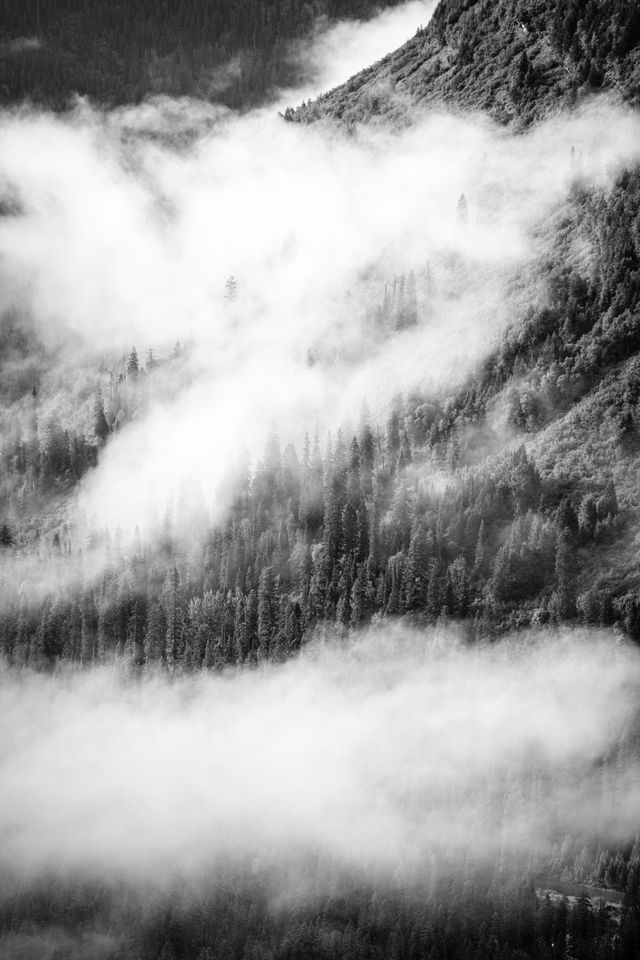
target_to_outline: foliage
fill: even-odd
[[[579,0],[558,4],[543,0],[441,0],[429,24],[399,49],[330,92],[287,112],[287,119],[309,122],[324,116],[350,123],[366,122],[377,116],[394,122],[409,123],[416,106],[444,102],[458,109],[487,111],[497,120],[523,126],[604,88],[635,104],[640,96],[640,59],[637,54],[640,37],[640,15],[636,4],[620,0]]]

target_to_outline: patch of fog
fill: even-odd
[[[321,850],[348,865],[391,870],[437,851],[490,857],[500,850],[543,851],[559,831],[586,832],[620,843],[636,831],[640,784],[637,760],[621,746],[637,721],[640,663],[637,649],[613,644],[609,635],[532,635],[490,646],[464,646],[452,630],[420,632],[387,622],[350,643],[312,644],[298,659],[283,666],[230,675],[122,680],[111,671],[51,676],[6,672],[2,678],[0,824],[2,869],[30,876],[51,867],[147,878],[195,871],[224,857],[283,856]]]

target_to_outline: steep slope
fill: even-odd
[[[416,107],[446,104],[448,108],[485,111],[499,121],[526,124],[598,90],[608,90],[624,101],[636,103],[640,97],[640,8],[623,0],[573,0],[563,5],[540,0],[442,0],[429,24],[402,47],[319,99],[287,112],[287,119],[310,121],[326,117],[353,123],[378,119],[403,123],[414,117]]]
[[[503,458],[505,437],[513,444],[521,443],[537,473],[539,500],[503,516],[508,534],[493,551],[491,579],[485,594],[493,618],[508,625],[546,618],[550,599],[536,584],[566,576],[570,585],[561,619],[579,615],[586,622],[607,626],[618,620],[628,634],[640,640],[640,570],[637,535],[640,525],[637,479],[640,466],[639,424],[640,420],[640,250],[637,227],[640,205],[640,171],[624,172],[609,191],[594,191],[578,183],[551,221],[540,228],[539,255],[533,273],[522,280],[543,294],[523,312],[516,312],[498,350],[457,395],[439,397],[439,416],[431,404],[415,405],[408,420],[419,423],[437,456],[452,461],[461,488],[472,491],[489,473],[505,489],[511,485],[511,464]],[[543,519],[555,522],[556,555],[531,554],[532,530]],[[486,529],[495,529],[496,514],[471,495],[481,510]],[[564,572],[558,567],[558,547],[566,535],[568,563]]]
[[[594,191],[578,177],[566,202],[549,223],[537,226],[540,258],[531,286],[547,291],[542,301],[524,316],[518,310],[500,348],[460,393],[416,402],[404,415],[410,430],[427,437],[436,458],[455,468],[469,510],[481,512],[487,529],[496,528],[496,511],[466,492],[491,477],[506,490],[512,489],[513,463],[498,452],[505,429],[516,443],[519,436],[539,478],[540,503],[524,518],[518,507],[500,540],[492,545],[492,570],[481,606],[488,624],[514,625],[553,616],[569,620],[578,613],[586,622],[609,624],[617,620],[628,634],[640,638],[640,575],[636,537],[640,522],[637,493],[640,320],[638,299],[640,254],[638,231],[639,176],[637,169],[621,175],[610,193]],[[442,0],[429,26],[398,50],[327,95],[288,113],[286,118],[306,122],[318,119],[399,124],[415,121],[422,106],[486,112],[494,119],[520,129],[600,91],[634,106],[640,99],[640,9],[624,2],[579,2],[557,5],[542,1]],[[546,517],[556,524],[555,556],[531,549],[537,522]],[[553,598],[539,586],[546,581],[557,585]],[[559,584],[563,577],[572,586],[559,598]]]

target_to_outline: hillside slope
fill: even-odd
[[[213,522],[194,509],[128,557],[111,551],[109,534],[98,527],[84,531],[85,559],[104,542],[109,574],[68,587],[64,579],[27,605],[20,589],[6,591],[5,609],[0,612],[0,644],[10,662],[50,665],[62,659],[83,664],[125,658],[189,670],[286,658],[321,626],[347,631],[380,616],[406,614],[422,623],[453,616],[479,635],[550,621],[613,625],[640,642],[640,571],[636,538],[640,523],[637,477],[640,460],[640,171],[620,169],[608,187],[595,187],[577,172],[566,198],[545,222],[531,225],[534,260],[516,279],[532,295],[508,304],[512,321],[496,350],[461,389],[425,390],[397,400],[384,424],[372,424],[362,415],[356,434],[339,434],[322,451],[321,437],[282,452],[274,436],[251,476],[244,477],[227,518]],[[377,66],[295,115],[298,119],[399,117],[410,102],[476,106],[524,125],[561,106],[595,83],[634,103],[637,95],[639,20],[628,4],[573,4],[559,16],[550,2],[450,2],[441,3],[427,31]],[[6,412],[6,440],[0,453],[0,543],[6,571],[37,554],[42,565],[75,563],[80,555],[79,532],[61,522],[33,530],[26,523],[40,500],[67,496],[101,456],[122,421],[139,417],[158,382],[182,357],[149,362],[143,376],[134,350],[117,365],[111,381],[95,372],[76,384],[67,406],[84,411],[84,425],[46,407],[47,384],[32,396],[27,378],[17,386],[26,391]],[[396,80],[374,111],[367,98],[385,72]],[[524,56],[521,82],[516,88],[507,78]],[[428,63],[438,61],[440,70],[427,82]],[[411,324],[429,323],[412,308]],[[420,59],[417,50],[435,51],[431,60]],[[400,79],[397,66],[404,56],[408,66]]]
[[[415,107],[446,104],[448,108],[485,111],[499,121],[525,125],[599,90],[608,90],[627,103],[637,103],[640,98],[640,8],[623,0],[575,0],[561,4],[538,0],[442,0],[429,24],[399,49],[320,98],[287,113],[287,119],[309,122],[325,116],[352,123],[379,119],[398,123],[415,119]]]
[[[552,607],[556,617],[603,624],[619,621],[627,633],[639,638],[640,584],[637,536],[640,523],[637,483],[640,448],[638,440],[639,352],[640,348],[638,208],[640,179],[637,169],[623,173],[610,193],[597,193],[578,177],[566,202],[550,222],[539,226],[540,258],[531,286],[547,291],[543,301],[523,315],[517,311],[499,349],[459,393],[415,402],[404,412],[407,428],[428,437],[433,454],[455,470],[464,491],[492,476],[505,491],[512,486],[513,463],[504,458],[500,436],[520,437],[540,480],[541,500],[526,517],[516,507],[506,543],[503,536],[492,545],[491,571],[480,608],[489,629],[545,619]],[[599,92],[634,106],[640,101],[640,8],[617,0],[599,3],[580,0],[558,6],[542,0],[442,0],[428,26],[397,51],[319,99],[287,113],[287,119],[306,122],[324,119],[348,123],[411,123],[420,117],[420,108],[444,106],[449,110],[480,111],[519,130]],[[553,519],[556,529],[556,554],[532,556],[532,517]],[[466,508],[480,511],[487,531],[496,519],[471,495]],[[567,572],[571,587],[558,605],[558,584]],[[541,584],[555,580],[557,590],[551,603]],[[614,511],[609,515],[604,500],[614,490]],[[579,244],[589,255],[576,261],[574,251]],[[566,561],[559,555],[566,534]]]

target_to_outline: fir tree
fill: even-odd
[[[109,425],[105,415],[104,406],[102,398],[98,393],[94,403],[94,431],[100,443],[104,443],[110,432]]]
[[[14,537],[6,520],[0,527],[0,549],[7,549],[14,545]]]
[[[137,352],[135,346],[134,346],[127,360],[127,375],[134,379],[139,375],[140,367]]]
[[[267,566],[262,571],[260,576],[257,599],[257,633],[259,654],[262,659],[268,659],[272,642],[277,626],[278,602],[275,573],[271,566]]]

